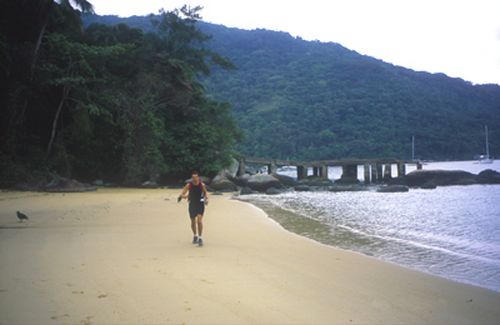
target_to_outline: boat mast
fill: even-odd
[[[485,126],[485,131],[486,145],[485,143],[486,149],[486,158],[488,159],[490,158],[489,149],[488,131],[488,128],[486,124]]]
[[[415,160],[415,136],[412,136],[412,160]]]

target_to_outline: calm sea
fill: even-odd
[[[484,287],[500,292],[500,185],[443,186],[433,190],[412,189],[407,193],[347,192],[342,193],[322,192],[291,192],[273,196],[261,195],[242,196],[241,198],[260,206],[287,229],[327,244],[372,256],[414,269],[462,282]],[[468,162],[439,162],[426,164],[423,169],[459,169],[476,173],[487,168],[500,171],[500,160],[490,165],[480,165]],[[336,178],[340,177],[340,169],[332,168],[329,172],[329,177]],[[293,176],[293,170],[281,172]],[[362,169],[358,177],[362,179]]]

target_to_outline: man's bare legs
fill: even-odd
[[[198,244],[199,246],[203,246],[203,241],[202,237],[203,225],[202,220],[203,222],[203,216],[202,214],[198,214],[195,219],[196,221],[198,233]]]
[[[200,215],[197,215],[195,219],[197,224],[198,234],[199,238],[200,237],[202,236],[203,226],[203,222],[202,224],[203,219],[203,215],[199,214]]]
[[[191,228],[194,236],[197,236],[197,230],[196,223],[197,225],[197,221],[196,219],[198,218],[194,217],[196,218],[191,218]]]
[[[203,222],[202,224],[203,219],[203,215],[199,214],[196,217],[191,219],[191,228],[194,236],[196,240],[192,242],[194,243],[198,243],[200,247],[201,246],[203,245],[202,237],[203,227]]]

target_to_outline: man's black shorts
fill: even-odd
[[[198,202],[194,203],[190,203],[189,206],[189,214],[191,219],[193,219],[198,215],[203,215],[205,207],[203,202]]]

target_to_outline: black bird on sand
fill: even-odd
[[[17,213],[17,217],[21,223],[22,222],[25,220],[29,220],[28,216],[18,211],[15,213]]]

